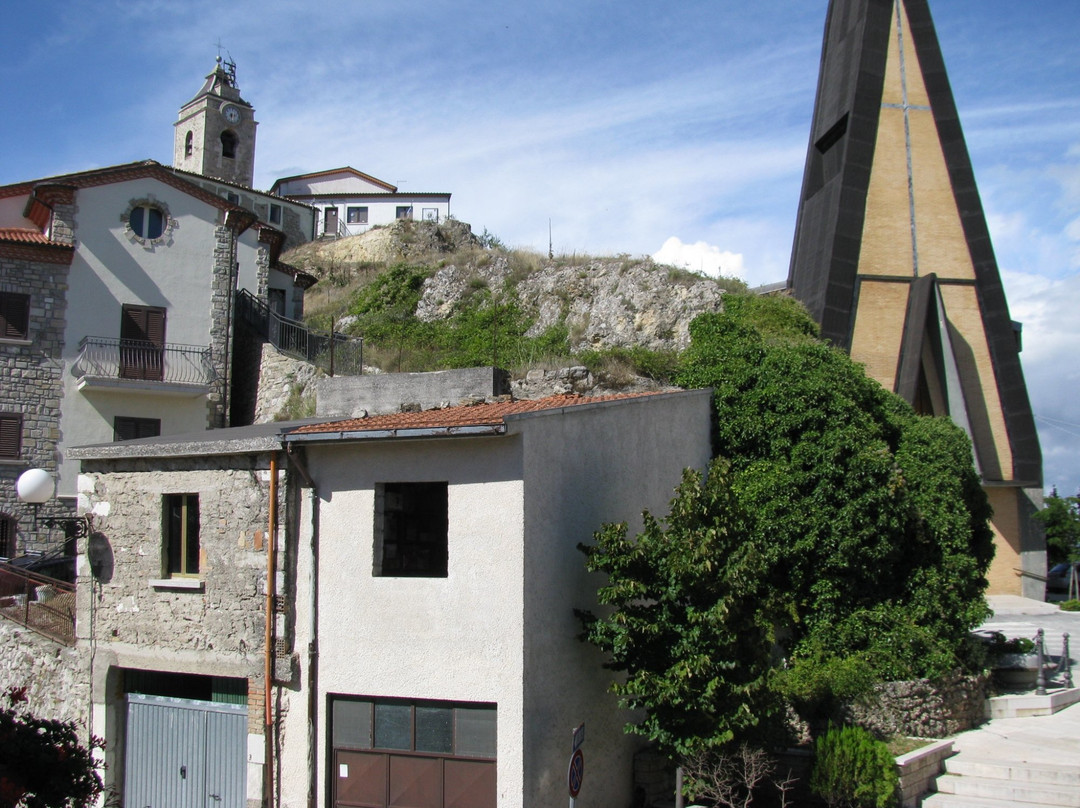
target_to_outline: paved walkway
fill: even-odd
[[[974,757],[996,758],[1007,744],[1009,755],[1018,761],[1056,763],[1064,761],[1080,762],[1080,702],[1050,715],[1010,718],[995,718],[977,729],[955,736],[955,748]],[[1056,656],[1062,650],[1059,644],[1062,633],[1070,634],[1070,656],[1073,662],[1074,681],[1080,674],[1076,661],[1080,653],[1080,612],[1061,612],[1057,605],[1011,596],[990,596],[987,601],[995,613],[981,628],[1001,631],[1009,637],[1034,637],[1037,630],[1043,627],[1047,638],[1047,652]]]

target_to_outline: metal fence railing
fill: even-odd
[[[0,561],[0,616],[14,621],[66,645],[73,645],[75,640],[75,585],[30,572]]]
[[[282,316],[246,290],[241,290],[237,296],[237,316],[280,351],[316,365],[330,375],[363,375],[363,339],[340,333],[314,330],[302,323]]]
[[[148,341],[86,336],[80,343],[80,353],[74,365],[74,372],[77,378],[124,379],[151,381],[176,384],[209,385],[215,377],[212,361],[212,353],[209,347],[166,343],[160,345]]]

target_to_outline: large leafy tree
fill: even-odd
[[[1076,496],[1061,497],[1055,486],[1045,501],[1043,509],[1036,514],[1045,529],[1049,561],[1051,565],[1067,561],[1080,560],[1080,495]]]
[[[699,316],[691,327],[692,344],[684,354],[680,382],[687,387],[713,387],[715,408],[714,453],[728,460],[720,484],[724,495],[700,495],[684,481],[677,494],[662,542],[652,520],[635,543],[603,531],[588,551],[590,568],[607,572],[610,581],[600,600],[616,609],[611,616],[589,623],[590,636],[629,677],[615,686],[629,704],[649,710],[643,731],[663,744],[663,726],[680,726],[665,715],[667,692],[674,688],[677,708],[690,712],[702,709],[703,700],[681,691],[683,659],[715,655],[714,666],[730,665],[721,685],[738,694],[728,709],[742,709],[760,697],[760,660],[774,654],[769,683],[809,711],[836,697],[851,695],[876,680],[938,675],[963,663],[968,634],[985,616],[985,576],[993,550],[989,508],[975,471],[968,436],[948,421],[917,416],[905,402],[882,388],[845,354],[817,340],[815,325],[793,299],[729,295],[723,312]],[[725,635],[681,634],[684,615],[659,607],[658,590],[633,583],[653,544],[674,557],[683,557],[683,543],[705,554],[687,557],[683,572],[667,574],[663,597],[694,615],[735,599],[740,607],[727,606]],[[632,655],[645,631],[667,638],[675,631],[684,642],[670,644],[671,663],[654,654]],[[748,727],[728,715],[723,732],[699,735],[697,743],[716,744]],[[724,544],[701,538],[712,524],[728,524]],[[698,576],[718,578],[703,599]],[[687,509],[700,514],[700,525],[678,516]],[[753,566],[737,565],[743,556],[754,558]]]

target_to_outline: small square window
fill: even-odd
[[[282,220],[282,206],[280,205],[271,203],[269,207],[269,220],[271,224],[280,224]]]
[[[378,576],[403,577],[446,577],[448,550],[448,486],[446,482],[380,483],[376,487],[375,542],[373,575]]]
[[[13,339],[24,340],[28,338],[29,328],[29,295],[5,292],[0,292],[0,339]]]
[[[0,459],[19,459],[21,452],[22,414],[0,413]]]
[[[413,215],[413,210],[412,206],[397,206],[395,218],[399,220],[406,219],[412,219]]]
[[[351,206],[347,208],[347,222],[350,224],[368,224],[368,208],[365,206]]]
[[[199,502],[197,494],[169,494],[164,497],[164,556],[166,577],[197,577],[199,573],[200,547],[199,540]]]
[[[422,220],[438,223],[439,219],[438,208],[422,208]]]

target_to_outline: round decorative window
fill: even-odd
[[[177,223],[169,215],[168,208],[161,202],[152,197],[132,200],[121,219],[125,226],[125,230],[130,240],[150,249],[157,244],[170,244],[172,231]]]

